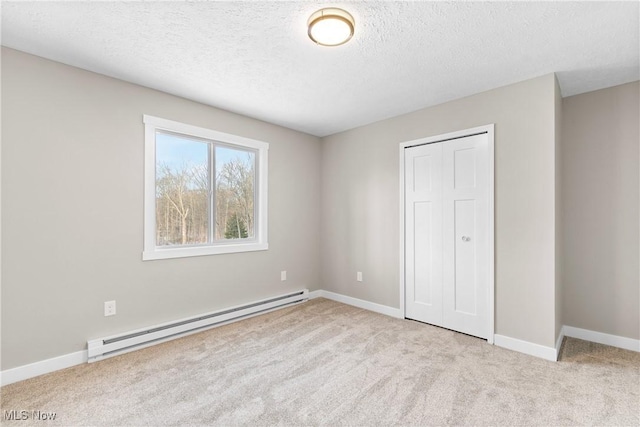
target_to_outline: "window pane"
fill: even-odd
[[[209,242],[209,191],[210,181],[208,169],[209,149],[209,144],[204,142],[170,134],[157,132],[156,137],[156,246],[201,244]]]
[[[255,237],[254,211],[255,199],[255,168],[256,157],[255,152],[231,148],[224,146],[215,146],[216,172],[216,239],[220,240],[231,239],[251,239]]]

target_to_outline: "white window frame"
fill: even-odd
[[[145,168],[144,173],[145,181],[144,204],[144,247],[142,256],[143,260],[152,260],[199,256],[267,250],[268,246],[267,232],[268,218],[268,143],[165,119],[143,114],[143,122],[145,126]],[[243,240],[232,240],[228,242],[213,242],[204,245],[180,246],[156,246],[156,131],[165,131],[208,140],[241,149],[248,149],[255,150],[257,171],[255,191],[256,217],[255,223],[256,227],[254,238],[247,241]]]

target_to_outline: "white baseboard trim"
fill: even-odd
[[[500,347],[552,361],[557,361],[564,337],[570,337],[612,346],[633,351],[640,352],[640,340],[633,339],[564,325],[561,329],[555,348],[545,346],[497,334],[494,335],[494,344]],[[87,351],[84,350],[10,369],[0,372],[0,386],[6,385],[77,365],[87,363]],[[324,290],[309,291],[309,299],[321,297],[396,318],[405,318],[399,309]]]
[[[87,350],[77,352],[68,354],[14,368],[0,372],[0,385],[3,386],[20,381],[74,366],[80,364],[87,363]]]
[[[314,291],[309,291],[309,300],[321,297],[323,297],[322,293],[325,291],[320,290],[316,290]]]
[[[562,329],[564,336],[580,339],[623,349],[640,352],[640,340],[608,334],[565,325]]]
[[[353,306],[375,312],[389,316],[402,319],[404,317],[400,309],[391,307],[344,295],[324,290],[318,290],[309,292],[309,299],[321,297]]]
[[[557,361],[557,349],[552,347],[548,347],[533,343],[505,336],[496,334],[494,336],[494,344],[500,347],[537,357],[551,361]]]

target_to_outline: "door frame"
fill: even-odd
[[[400,266],[399,273],[400,293],[400,310],[402,318],[406,318],[405,284],[405,203],[405,149],[415,146],[441,142],[486,133],[488,137],[489,177],[488,178],[488,206],[489,210],[488,239],[489,250],[488,259],[488,282],[489,286],[488,293],[488,318],[489,324],[487,341],[490,345],[494,343],[495,323],[495,217],[494,194],[495,190],[494,133],[495,124],[486,125],[429,137],[399,143],[399,206]]]

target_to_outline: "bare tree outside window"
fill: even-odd
[[[216,239],[230,239],[255,238],[254,214],[255,153],[221,146],[216,146]]]
[[[190,139],[172,134],[158,133],[156,139],[156,246],[179,245],[195,245],[211,243],[211,240],[252,239],[255,235],[254,213],[256,156],[254,152],[216,145],[216,143]],[[214,224],[210,224],[213,218],[212,203],[215,199],[215,215]],[[212,190],[213,161],[215,157],[215,177]]]

